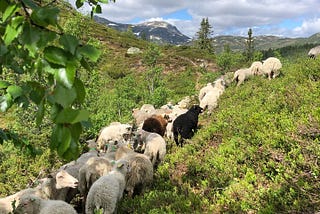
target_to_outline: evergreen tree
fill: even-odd
[[[246,48],[247,46],[246,55],[247,61],[252,61],[254,56],[254,43],[252,35],[252,30],[253,29],[249,28],[248,33],[248,38],[246,40]]]
[[[197,37],[197,47],[203,50],[207,50],[210,53],[214,53],[214,49],[212,43],[211,38],[210,38],[213,33],[212,27],[209,23],[208,18],[203,18],[201,22],[200,29],[197,33],[196,35]]]

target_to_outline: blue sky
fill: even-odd
[[[320,32],[320,0],[284,0],[280,1],[276,0],[209,0],[205,1],[185,0],[116,0],[116,3],[110,3],[102,6],[103,13],[98,15],[115,22],[136,24],[138,23],[155,20],[168,22],[174,25],[184,34],[193,38],[199,29],[202,18],[208,18],[214,32],[212,36],[223,35],[228,35],[247,36],[248,29],[251,28],[254,35],[272,35],[286,37],[308,37],[316,33]],[[85,13],[89,8],[85,7],[80,10]]]

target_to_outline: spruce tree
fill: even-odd
[[[203,18],[200,25],[200,28],[196,35],[197,37],[197,46],[199,49],[206,50],[210,53],[214,53],[214,50],[210,36],[213,34],[212,27],[209,23],[208,18]]]
[[[246,48],[247,46],[246,55],[247,61],[252,61],[254,56],[254,43],[252,35],[252,30],[253,29],[249,28],[248,33],[248,38],[246,40]]]

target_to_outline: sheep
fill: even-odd
[[[256,61],[252,63],[250,67],[250,70],[254,73],[252,74],[257,75],[262,72],[262,63],[260,61]]]
[[[199,94],[199,101],[201,101],[208,92],[213,89],[213,84],[211,83],[207,83],[207,85],[200,89]]]
[[[237,82],[237,86],[240,86],[245,80],[249,78],[249,77],[254,75],[254,72],[249,68],[243,68],[241,69],[237,69],[239,70],[235,71],[234,76],[232,80],[232,82],[235,81]]]
[[[66,164],[62,166],[58,169],[58,172],[62,170],[64,170],[74,177],[79,180],[79,171],[82,166],[92,157],[97,157],[98,155],[98,151],[94,149],[95,150],[91,149],[88,152],[84,153],[76,160]],[[67,201],[65,202],[70,202],[79,191],[78,188],[64,188],[59,191],[59,195],[57,199]]]
[[[102,208],[104,214],[114,213],[116,210],[118,202],[122,199],[124,190],[126,185],[126,175],[128,171],[128,161],[120,160],[115,163],[113,170],[99,178],[91,187],[88,193],[85,206],[86,210],[86,214],[94,214],[94,211]]]
[[[146,155],[137,153],[130,149],[124,146],[119,148],[116,152],[116,160],[124,160],[128,161],[130,170],[127,174],[126,181],[126,187],[125,189],[128,194],[129,197],[133,197],[140,194],[144,192],[146,187],[152,183],[153,179],[153,166],[150,160]]]
[[[317,46],[313,48],[310,49],[308,53],[308,56],[311,58],[315,59],[320,53],[320,45],[318,46]]]
[[[45,199],[58,199],[59,191],[64,188],[68,187],[72,188],[76,188],[78,184],[78,180],[62,169],[61,171],[56,174],[55,177],[50,176],[46,178],[40,180],[40,184],[37,187],[33,188],[28,188],[20,191],[14,194],[1,199],[0,200],[0,213],[2,214],[3,213],[8,214],[6,213],[12,212],[12,202],[16,202],[19,203],[19,200],[22,196],[27,195],[35,195]]]
[[[16,214],[77,214],[76,210],[69,204],[64,201],[60,200],[46,200],[34,195],[25,195],[20,198],[20,202],[14,212]]]
[[[206,110],[209,115],[210,115],[214,108],[216,108],[218,104],[218,100],[220,96],[220,94],[218,90],[212,90],[206,94],[204,98],[200,101],[200,105],[199,106],[204,110]]]
[[[166,154],[166,143],[163,137],[156,133],[149,132],[144,130],[139,130],[137,133],[136,139],[139,144],[143,144],[144,149],[144,154],[149,157],[154,167],[154,169],[157,169],[158,165],[163,161]]]
[[[183,144],[184,139],[188,139],[192,138],[197,129],[198,123],[198,117],[201,112],[202,114],[203,109],[198,105],[194,105],[185,113],[178,116],[173,122],[173,129],[174,139],[178,147],[179,143],[181,147]],[[179,141],[179,136],[181,137]]]
[[[112,165],[111,163],[107,158],[103,157],[92,157],[80,168],[79,173],[79,184],[78,188],[80,192],[84,197],[84,199],[85,199],[88,192],[93,183],[99,178],[103,175],[111,171],[112,169]]]
[[[126,124],[112,123],[112,124],[106,127],[102,128],[99,134],[97,139],[98,149],[105,151],[105,146],[108,142],[109,140],[118,141],[127,141],[131,136],[132,130],[132,126],[128,124]]]
[[[274,57],[269,57],[263,62],[262,67],[262,74],[266,74],[267,75],[269,80],[271,80],[271,78],[273,78],[277,77],[280,73],[280,71],[279,71],[282,67],[280,60]]]
[[[143,104],[143,106],[139,109],[146,112],[147,112],[147,113],[152,111],[156,109],[155,108],[152,104]]]
[[[146,131],[151,132],[157,133],[162,136],[164,136],[166,129],[166,127],[168,123],[167,119],[160,115],[152,115],[152,116],[146,119],[143,124],[142,129]]]

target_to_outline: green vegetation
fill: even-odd
[[[210,116],[200,115],[199,130],[191,141],[182,148],[177,148],[172,141],[168,141],[168,153],[164,161],[155,174],[154,183],[144,194],[133,199],[125,197],[119,205],[118,213],[314,213],[320,210],[320,173],[319,166],[320,148],[319,144],[320,130],[320,89],[319,75],[320,59],[312,60],[303,55],[304,48],[291,49],[299,51],[289,51],[284,54],[279,50],[272,55],[280,56],[283,64],[282,73],[279,77],[270,81],[262,77],[252,77],[238,88],[232,83],[220,98],[218,106]],[[232,52],[226,48],[224,52],[215,56],[191,47],[154,46],[143,40],[139,40],[97,24],[79,14],[70,17],[64,16],[61,20],[61,27],[72,36],[81,35],[81,42],[100,49],[101,55],[97,62],[88,62],[91,70],[79,69],[77,76],[83,83],[87,95],[80,107],[90,112],[90,124],[84,124],[86,128],[79,138],[81,143],[90,138],[94,138],[102,127],[114,121],[127,122],[132,121],[131,110],[145,103],[151,102],[159,106],[169,101],[177,102],[187,95],[197,95],[200,88],[208,82],[214,80],[224,73],[246,65],[242,53]],[[0,143],[0,197],[8,195],[24,188],[38,177],[53,171],[66,162],[59,157],[55,151],[49,150],[51,131],[53,125],[49,116],[44,116],[41,125],[36,124],[35,116],[13,105],[9,111],[0,115],[0,129],[10,130],[9,140]],[[204,59],[217,66],[218,71],[200,68],[196,59]],[[126,50],[132,46],[140,48],[144,54],[126,56]],[[22,140],[24,145],[31,145],[32,150],[13,145],[12,138]],[[80,144],[81,152],[86,151],[84,144]],[[150,87],[150,79],[154,80],[152,91]],[[31,109],[34,113],[38,109],[32,105]],[[81,30],[82,25],[86,25],[87,31]],[[12,82],[17,79],[12,75]],[[262,57],[259,51],[257,58]]]

